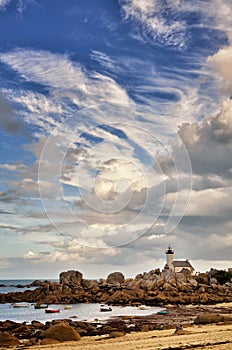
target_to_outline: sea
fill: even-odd
[[[29,304],[28,307],[13,307],[13,305],[9,303],[4,304],[0,304],[0,321],[10,320],[16,322],[25,322],[29,324],[35,320],[44,323],[57,319],[70,319],[82,321],[89,321],[105,320],[111,317],[122,316],[145,316],[155,314],[163,308],[159,307],[150,307],[144,310],[142,310],[134,306],[111,306],[112,311],[108,312],[101,312],[100,309],[101,303],[84,303],[70,304],[72,308],[70,309],[65,309],[65,305],[61,304],[49,305],[49,308],[60,309],[60,313],[46,314],[44,309],[35,309],[33,304]],[[29,288],[18,288],[17,285],[27,285],[33,282],[33,280],[0,280],[0,285],[4,285],[4,287],[0,287],[0,293],[4,293],[27,290],[36,288],[37,287]],[[49,280],[53,282],[58,280]]]

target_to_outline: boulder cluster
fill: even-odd
[[[232,282],[227,282],[223,285],[219,284],[215,278],[208,280],[200,280],[196,277],[191,275],[188,270],[176,273],[168,269],[161,272],[158,270],[153,270],[139,274],[134,278],[125,278],[121,272],[113,272],[106,279],[94,280],[90,280],[84,279],[81,272],[72,270],[60,273],[59,282],[55,282],[47,281],[43,282],[35,281],[38,286],[35,290],[27,290],[23,292],[15,292],[4,294],[0,294],[0,303],[13,302],[20,302],[24,301],[33,303],[62,304],[84,302],[93,302],[120,305],[130,304],[131,305],[136,305],[140,303],[149,305],[160,306],[168,304],[176,305],[195,304],[209,304],[232,301]]]
[[[74,327],[70,326],[67,322],[63,321],[56,321],[49,322],[45,325],[37,321],[33,321],[30,325],[23,323],[22,324],[6,320],[8,321],[0,322],[0,346],[3,347],[3,346],[8,347],[22,344],[27,345],[35,345],[39,344],[44,345],[60,343],[66,341],[77,341],[81,339],[80,335]]]

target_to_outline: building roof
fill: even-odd
[[[176,260],[174,261],[173,262],[173,266],[176,267],[184,267],[182,268],[186,267],[190,267],[193,268],[191,264],[188,260]]]

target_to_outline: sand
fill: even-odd
[[[63,349],[68,350],[141,350],[139,349],[148,350],[184,350],[190,349],[225,350],[232,350],[232,324],[219,324],[217,325],[207,325],[201,326],[193,325],[183,330],[187,334],[178,335],[174,334],[174,330],[172,329],[167,330],[143,332],[127,334],[123,337],[112,339],[102,337],[104,336],[88,337],[83,337],[79,342],[67,342],[56,345],[30,347],[31,350],[40,350],[44,349],[49,350],[59,350]]]

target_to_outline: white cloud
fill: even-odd
[[[136,21],[142,26],[142,34],[144,39],[153,42],[158,41],[164,42],[169,45],[173,45],[182,46],[183,40],[184,40],[185,30],[184,24],[179,20],[172,19],[168,21],[163,14],[163,7],[162,2],[155,0],[121,0],[120,3],[122,7],[125,20],[132,19]],[[176,6],[175,2],[172,2],[169,9],[173,9],[173,5]]]
[[[29,260],[37,264],[42,262],[46,262],[50,264],[66,262],[70,262],[78,261],[78,264],[86,263],[90,264],[102,264],[106,263],[108,259],[112,258],[117,255],[118,251],[114,248],[100,249],[96,249],[89,247],[81,246],[75,239],[71,241],[61,241],[41,242],[48,245],[54,249],[52,252],[39,252],[29,251],[22,257],[26,260]]]
[[[34,2],[34,0],[16,0],[16,6],[19,13],[22,14],[23,12],[26,8],[28,4]],[[8,5],[12,2],[14,1],[10,0],[0,0],[0,11],[3,11],[7,9]]]
[[[184,68],[162,67],[163,71],[156,70],[156,57],[146,60],[141,57],[119,57],[119,52],[115,58],[97,50],[92,51],[91,58],[99,63],[104,74],[87,70],[67,55],[26,49],[17,49],[0,55],[1,60],[19,74],[24,81],[40,83],[45,87],[44,94],[25,90],[2,89],[3,94],[8,96],[20,116],[30,124],[38,127],[33,135],[40,136],[39,142],[30,147],[37,159],[34,165],[14,164],[3,164],[0,170],[20,173],[23,180],[11,182],[11,191],[1,194],[2,201],[16,202],[14,221],[19,225],[11,226],[11,217],[6,222],[5,229],[20,232],[27,238],[39,244],[40,234],[52,252],[38,252],[32,248],[24,255],[24,259],[39,265],[51,263],[53,269],[59,263],[78,262],[94,264],[134,264],[141,260],[144,264],[155,261],[154,253],[169,243],[169,239],[178,241],[180,250],[185,245],[177,227],[176,236],[164,234],[165,222],[179,191],[185,205],[188,198],[186,187],[177,189],[176,172],[169,158],[179,152],[178,144],[172,144],[167,140],[175,138],[178,124],[184,120],[189,123],[180,126],[180,134],[187,146],[196,173],[194,190],[186,217],[200,216],[205,224],[206,217],[214,213],[222,218],[229,216],[231,207],[230,190],[219,187],[229,187],[231,174],[231,138],[232,130],[231,119],[232,107],[230,99],[224,102],[222,110],[216,117],[207,117],[200,123],[192,123],[195,119],[218,107],[213,94],[214,84],[209,84],[213,78],[208,71],[192,68],[202,65],[202,56],[197,52],[191,57],[181,57],[190,63]],[[232,22],[231,0],[222,0],[219,8],[217,0],[209,0],[204,7],[201,0],[191,1],[120,0],[125,20],[133,20],[134,34],[144,41],[163,43],[181,48],[185,48],[188,25],[181,18],[187,12],[200,12],[198,26],[222,30],[229,34]],[[48,197],[47,201],[51,209],[54,227],[45,221],[44,214],[33,201],[38,198],[38,185],[37,181],[38,159],[48,138],[42,136],[50,134],[55,128],[57,144],[64,142],[60,149],[51,144],[45,160],[52,166],[43,169],[43,188]],[[224,48],[208,60],[227,81],[227,87],[231,92],[231,48]],[[146,232],[150,227],[150,219],[156,210],[160,195],[155,186],[165,180],[167,194],[162,225],[150,234]],[[113,215],[90,207],[99,204],[99,197],[109,207],[112,200],[128,190],[133,194],[132,199],[125,209]],[[73,185],[64,199],[70,204],[75,216],[66,215],[65,201],[60,201],[61,194],[55,185]],[[132,220],[138,215],[146,198],[146,190],[151,188],[152,198],[151,205],[140,217],[139,223]],[[112,245],[136,239],[146,231],[145,236],[131,245],[134,249],[111,248]],[[103,123],[118,129],[118,135],[94,126]],[[56,228],[62,232],[60,242],[50,239]],[[82,191],[90,188],[89,197],[84,198],[74,191],[79,187]],[[158,154],[168,160],[158,172]],[[82,162],[82,177],[78,183],[77,175],[78,165]],[[172,15],[169,23],[164,12],[167,4]],[[65,150],[66,155],[61,176],[59,172]],[[6,8],[9,1],[0,1],[0,9]],[[180,205],[175,213],[183,215],[184,209]],[[66,120],[76,110],[74,121]],[[92,245],[98,249],[80,246],[80,243]],[[228,234],[224,243],[229,246],[231,238]],[[172,122],[173,127],[164,121],[163,116]],[[202,232],[206,234],[208,226],[203,224]],[[217,243],[221,236],[211,236]],[[222,256],[225,246],[221,243],[220,250]],[[57,172],[59,176],[58,181],[53,187]],[[89,134],[89,138],[80,134],[85,131]],[[209,236],[203,241],[206,249]],[[191,225],[187,226],[186,233],[191,232]],[[105,102],[106,109],[98,107]],[[121,110],[119,104],[129,107]],[[193,245],[188,247],[186,242],[187,249],[190,253]],[[119,138],[120,133],[124,133],[125,138]],[[94,143],[94,138],[104,140]],[[120,86],[120,78],[126,88]],[[138,103],[136,112],[134,98]],[[127,76],[136,79],[127,81]],[[92,175],[97,168],[97,177]],[[22,206],[22,199],[28,203]],[[82,110],[93,105],[92,109]],[[202,249],[200,256],[205,257]],[[116,80],[106,74],[112,74]],[[226,226],[221,224],[219,230]]]
[[[15,119],[22,129],[23,121],[29,125],[37,126],[33,133],[34,137],[41,137],[49,134],[58,126],[65,116],[73,113],[73,110],[65,103],[61,100],[57,99],[52,96],[46,96],[40,93],[33,92],[29,90],[14,90],[9,88],[7,89],[1,89],[2,96],[3,94],[11,104],[13,112],[17,110],[18,119]],[[29,134],[26,134],[28,139]]]
[[[0,0],[0,11],[4,11],[11,1],[12,0]]]
[[[223,217],[231,217],[231,197],[232,191],[228,188],[224,189],[207,189],[199,191],[192,191],[191,193],[189,205],[187,210],[186,215],[204,216],[211,215]]]
[[[180,128],[179,134],[185,144],[190,157],[194,173],[199,174],[218,174],[222,176],[229,176],[231,165],[232,139],[232,120],[231,116],[232,110],[232,100],[229,99],[224,101],[221,111],[216,117],[207,117],[200,123],[197,122],[193,123],[183,123]],[[178,147],[174,147],[174,152],[178,152]]]
[[[115,70],[117,66],[116,61],[107,55],[103,52],[95,50],[93,50],[91,56],[90,54],[91,59],[96,61],[97,62],[103,67],[107,69],[109,69],[115,71]]]
[[[73,61],[66,55],[52,53],[48,51],[40,51],[21,49],[16,49],[16,50],[6,53],[0,55],[0,60],[22,75],[23,78],[28,81],[34,81],[49,87],[52,94],[59,99],[67,97],[76,105],[84,107],[108,101],[108,103],[116,103],[129,104],[130,100],[125,90],[121,87],[111,78],[96,72],[88,72],[79,64]]]
[[[212,56],[208,57],[208,61],[218,72],[221,76],[223,78],[223,82],[222,89],[226,91],[232,96],[232,46],[228,46],[219,50],[217,53]]]
[[[207,1],[207,3],[200,0],[195,0],[194,2],[174,0],[163,1],[155,0],[120,0],[124,20],[134,20],[140,28],[140,32],[134,31],[133,37],[152,43],[159,43],[177,46],[177,47],[184,48],[186,44],[186,35],[187,29],[192,25],[186,22],[186,13],[199,13],[199,24],[191,24],[195,26],[210,28],[224,31],[229,37],[231,32],[232,16],[232,8],[230,0],[222,0],[220,3],[220,10],[218,7],[218,0],[213,0]],[[166,15],[168,10],[169,16]]]

